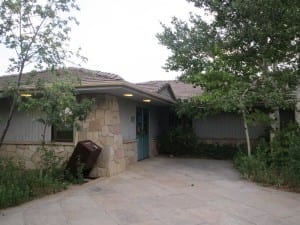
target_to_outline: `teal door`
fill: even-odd
[[[137,108],[136,115],[136,131],[138,154],[138,160],[142,160],[149,157],[149,113],[148,109],[142,108]]]

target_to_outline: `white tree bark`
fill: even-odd
[[[242,112],[243,120],[244,128],[246,137],[247,147],[248,156],[250,157],[251,155],[251,145],[250,141],[249,130],[246,118],[246,114],[244,110]]]
[[[270,140],[272,141],[275,136],[276,130],[277,132],[280,128],[280,119],[279,110],[277,107],[271,114],[270,112],[270,117],[272,121],[271,122]]]
[[[298,85],[296,91],[296,102],[295,115],[295,119],[299,126],[300,124],[300,85]]]

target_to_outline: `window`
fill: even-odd
[[[52,129],[52,141],[57,142],[73,142],[73,127],[69,128],[57,128],[53,126]]]

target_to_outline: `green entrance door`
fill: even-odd
[[[138,160],[142,160],[149,157],[149,113],[148,109],[142,108],[137,108],[136,115],[136,132],[138,152]]]

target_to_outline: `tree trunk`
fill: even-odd
[[[249,134],[248,123],[247,125],[246,114],[244,110],[242,111],[243,121],[245,131],[247,146],[247,150],[249,158],[251,155],[251,146]]]
[[[0,148],[1,148],[4,141],[6,135],[8,131],[8,129],[10,125],[12,119],[16,106],[16,98],[13,98],[13,101],[11,105],[8,117],[6,122],[5,127],[1,135],[0,142]]]
[[[13,101],[11,105],[8,117],[6,121],[6,123],[3,131],[1,135],[0,142],[0,149],[2,145],[4,141],[4,140],[9,128],[11,121],[13,117],[14,112],[16,108],[17,103],[17,99],[18,97],[21,84],[21,80],[23,75],[23,71],[25,63],[25,61],[24,60],[21,64],[18,76],[17,84],[16,85],[16,89],[17,91],[16,96],[13,97]]]

